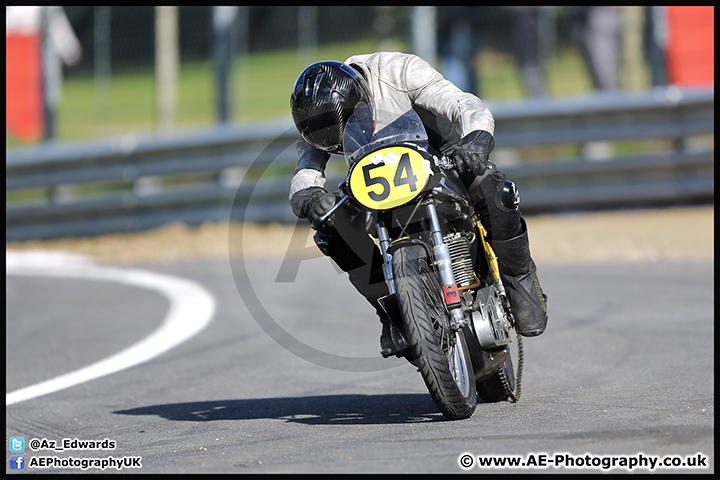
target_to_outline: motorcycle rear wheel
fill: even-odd
[[[505,387],[502,380],[500,370],[484,381],[475,383],[479,397],[485,402],[490,403],[508,400],[510,396]],[[502,373],[505,377],[511,390],[515,390],[515,372],[512,359],[508,347],[507,357],[501,368]]]
[[[406,339],[410,342],[415,358],[413,364],[417,366],[432,398],[444,416],[451,419],[462,419],[470,417],[474,412],[477,402],[477,393],[472,366],[465,338],[461,331],[456,332],[451,329],[442,291],[436,275],[429,264],[423,246],[407,246],[400,249],[393,254],[393,269],[398,303],[405,327]]]
[[[505,348],[505,352],[506,358],[501,368],[494,375],[482,382],[476,382],[476,386],[479,397],[485,402],[497,402],[508,400],[515,402],[519,400],[521,393],[520,385],[524,360],[523,351],[522,339],[513,328],[509,330],[509,342]]]

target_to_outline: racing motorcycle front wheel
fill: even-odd
[[[421,246],[413,245],[398,249],[393,255],[392,263],[398,303],[405,328],[406,338],[412,346],[415,359],[413,363],[419,370],[434,402],[445,417],[452,419],[462,419],[470,417],[474,412],[477,402],[477,393],[473,370],[465,338],[461,331],[454,331],[450,326],[450,320],[445,304],[441,286],[433,269],[428,262],[425,249]]]

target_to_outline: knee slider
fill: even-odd
[[[348,272],[366,264],[352,249],[339,234],[334,230],[332,234],[325,231],[316,231],[313,237],[315,243],[319,250],[326,256],[330,258],[345,272]]]
[[[318,230],[314,232],[313,239],[319,250],[326,256],[330,257],[332,253],[331,250],[331,237],[327,233]]]
[[[511,181],[505,180],[502,190],[501,197],[501,203],[507,208],[513,210],[517,210],[519,205],[520,200],[519,193],[515,184]]]

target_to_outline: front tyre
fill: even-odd
[[[473,371],[464,335],[451,329],[442,291],[436,275],[429,264],[423,247],[414,245],[401,248],[394,253],[392,262],[398,303],[405,327],[406,339],[410,342],[415,358],[413,364],[417,366],[432,398],[445,417],[452,419],[461,419],[470,417],[474,412],[477,402],[477,394]]]

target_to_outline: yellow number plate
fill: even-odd
[[[374,152],[358,161],[353,167],[350,177],[350,190],[354,199],[367,208],[375,210],[387,210],[404,204],[415,198],[424,188],[433,172],[429,161],[413,148],[395,146],[383,149]]]

